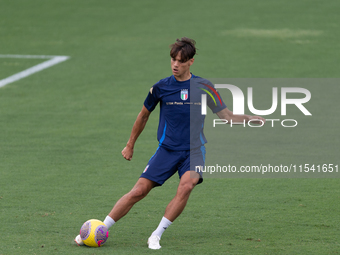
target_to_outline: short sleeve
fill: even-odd
[[[216,113],[226,108],[228,108],[227,107],[223,101],[218,91],[217,91],[213,94],[213,98],[209,97],[208,98],[207,102],[208,106],[212,111],[214,113]]]
[[[152,112],[155,108],[159,101],[159,93],[158,88],[155,84],[154,86],[152,86],[144,102],[144,106],[146,107],[149,112]]]
[[[213,113],[216,113],[226,108],[227,108],[221,97],[219,92],[215,89],[215,87],[210,81],[206,80],[203,80],[205,81],[200,83],[204,86],[205,91],[210,95],[207,98],[207,103],[208,107],[212,110]]]

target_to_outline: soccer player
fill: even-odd
[[[203,133],[204,115],[199,114],[195,123],[196,129],[191,128],[190,108],[192,104],[189,98],[195,96],[190,91],[190,81],[199,77],[192,74],[189,69],[193,63],[196,52],[195,41],[184,37],[172,44],[170,52],[172,75],[158,82],[152,86],[141,110],[133,126],[130,137],[122,153],[123,157],[130,161],[133,156],[135,142],[143,130],[151,113],[159,102],[160,112],[158,132],[157,136],[159,143],[159,147],[149,161],[140,177],[132,189],[118,200],[104,221],[105,225],[109,228],[129,212],[135,203],[143,199],[155,186],[160,186],[174,174],[178,172],[180,179],[176,194],[167,206],[164,215],[156,229],[148,239],[148,248],[153,249],[161,249],[159,242],[163,233],[183,211],[194,187],[203,181],[202,173],[194,170],[192,166],[204,166],[205,151],[204,146],[206,140]],[[244,115],[234,115],[221,100],[221,104],[213,104],[208,101],[208,105],[219,118],[235,122],[246,122],[257,119],[259,124],[266,121],[261,117]]]

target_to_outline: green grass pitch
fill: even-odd
[[[0,255],[29,254],[170,254],[340,254],[340,222],[339,218],[340,180],[336,178],[291,178],[249,179],[210,178],[195,188],[183,213],[162,236],[162,249],[154,252],[147,248],[146,241],[161,219],[166,205],[175,194],[179,180],[175,174],[163,187],[155,189],[110,230],[110,236],[106,244],[99,249],[76,246],[73,241],[83,222],[91,218],[103,220],[115,202],[132,187],[157,147],[156,132],[158,121],[158,108],[151,116],[146,128],[136,144],[133,160],[129,162],[123,159],[121,152],[129,137],[132,126],[150,87],[160,79],[171,75],[168,45],[183,36],[194,38],[199,49],[192,70],[194,74],[210,78],[339,78],[340,34],[339,1],[294,0],[280,1],[263,0],[157,1],[52,0],[48,1],[0,0],[0,54],[71,56],[69,60],[0,88]],[[245,139],[253,138],[261,144],[257,152],[241,143],[233,148],[238,161],[243,154],[250,162],[261,157],[264,161],[273,156],[272,143],[282,143],[282,153],[275,155],[277,162],[290,162],[289,148],[297,149],[303,155],[311,155],[321,161],[331,159],[337,164],[339,152],[338,131],[339,122],[338,89],[328,92],[326,87],[313,90],[311,105],[313,115],[306,130],[296,129],[305,137],[297,143],[276,137],[271,140],[261,140],[261,135],[270,129],[250,130],[241,135]],[[0,80],[37,64],[41,60],[0,58]],[[228,131],[230,144],[237,144],[240,130],[235,128],[235,135]],[[297,153],[292,159],[301,159]]]

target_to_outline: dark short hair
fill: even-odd
[[[176,39],[176,41],[175,43],[170,45],[171,50],[170,51],[170,56],[175,59],[179,52],[181,52],[181,61],[184,62],[188,61],[188,60],[193,58],[196,53],[196,49],[195,44],[196,44],[195,40],[185,37],[180,38],[182,39]]]

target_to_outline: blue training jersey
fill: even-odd
[[[157,137],[160,146],[173,150],[188,150],[199,147],[206,143],[207,141],[203,133],[205,115],[201,115],[201,94],[206,94],[206,91],[210,91],[207,97],[207,106],[215,113],[227,107],[220,98],[218,92],[213,90],[213,85],[208,81],[192,74],[191,80],[183,81],[177,81],[173,75],[157,82],[150,90],[148,95],[145,100],[144,105],[151,113],[154,110],[157,104],[160,103],[160,110],[159,123]],[[209,95],[213,95],[220,100],[213,100]]]

